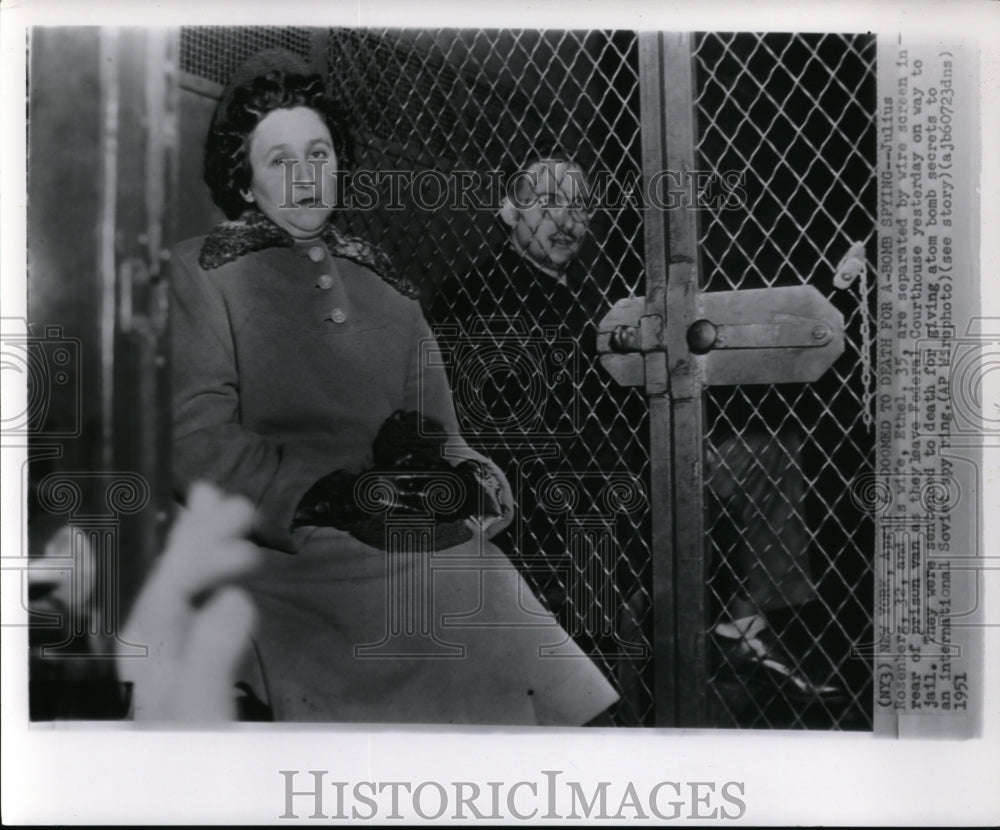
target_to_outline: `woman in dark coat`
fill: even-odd
[[[372,466],[372,444],[380,428],[396,411],[417,411],[443,426],[449,463],[474,458],[500,480],[509,522],[511,491],[497,468],[468,447],[458,433],[448,381],[410,282],[394,274],[385,254],[362,240],[345,237],[328,222],[333,196],[326,188],[339,161],[349,154],[349,140],[321,79],[289,52],[259,54],[238,72],[221,98],[206,145],[206,179],[215,201],[230,219],[206,236],[181,243],[173,252],[171,270],[175,476],[181,493],[200,478],[250,498],[258,510],[252,538],[263,550],[263,564],[245,583],[259,614],[254,649],[242,679],[278,720],[582,725],[615,701],[616,695],[602,675],[533,596],[504,555],[486,540],[506,523],[470,526],[450,548],[427,542],[427,526],[405,528],[393,538],[411,542],[374,546],[330,522],[296,523],[306,495],[337,470],[357,475]]]

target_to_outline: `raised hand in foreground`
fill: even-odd
[[[199,482],[190,489],[187,507],[179,513],[165,550],[155,564],[131,612],[122,635],[124,642],[148,646],[147,657],[118,656],[117,665],[120,680],[133,683],[133,719],[148,722],[216,722],[236,719],[235,676],[251,635],[256,612],[248,594],[229,583],[255,566],[260,552],[246,538],[255,514],[252,505],[241,497],[227,496],[213,486]]]

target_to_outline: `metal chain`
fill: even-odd
[[[870,430],[874,428],[874,411],[875,391],[873,385],[873,380],[871,351],[872,347],[871,330],[872,321],[868,312],[868,268],[866,262],[861,270],[859,284],[859,304],[860,324],[862,340],[861,355],[861,365],[863,402],[862,415],[865,426]]]
[[[875,393],[872,383],[871,350],[872,344],[871,329],[872,321],[868,312],[868,268],[865,252],[865,242],[855,241],[837,267],[833,281],[835,288],[848,290],[856,280],[859,288],[858,308],[861,339],[860,357],[861,367],[861,397],[863,422],[868,429],[872,429],[874,424],[874,397]]]

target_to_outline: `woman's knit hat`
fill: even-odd
[[[228,109],[234,93],[238,89],[250,85],[253,80],[275,70],[280,70],[287,74],[293,74],[307,76],[320,74],[302,55],[283,48],[271,48],[257,53],[250,57],[234,71],[220,97],[214,119],[222,118]]]

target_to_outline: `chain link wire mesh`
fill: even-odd
[[[265,49],[280,47],[295,52],[308,59],[310,55],[311,45],[310,29],[290,27],[200,27],[181,27],[179,50],[181,70],[218,84],[224,85],[236,69],[248,58]]]
[[[440,171],[453,183],[467,170],[478,177],[473,207],[426,209],[409,193],[400,194],[397,211],[384,208],[393,197],[386,183],[374,210],[343,212],[348,229],[385,247],[400,270],[420,283],[424,303],[449,363],[458,413],[467,439],[502,467],[514,490],[518,511],[513,524],[495,541],[510,556],[542,600],[618,689],[623,699],[612,715],[618,725],[651,723],[653,713],[648,476],[647,409],[641,391],[618,388],[596,363],[594,326],[614,299],[644,293],[641,216],[635,207],[595,215],[568,288],[540,294],[537,274],[508,254],[510,230],[499,221],[495,197],[490,201],[490,171],[496,171],[495,184],[542,155],[572,156],[590,176],[603,169],[616,179],[640,174],[637,42],[634,33],[509,31],[382,31],[332,30],[329,47],[329,74],[360,132],[357,170]]]
[[[706,533],[711,565],[709,629],[736,616],[732,608],[766,614],[772,629],[794,660],[815,682],[836,685],[846,692],[834,701],[798,701],[789,692],[738,670],[724,650],[713,649],[708,692],[712,722],[717,726],[799,728],[869,729],[872,723],[872,677],[870,664],[851,653],[872,638],[874,526],[871,518],[852,503],[849,493],[852,478],[874,467],[874,433],[866,423],[868,400],[866,365],[872,365],[868,333],[874,324],[875,288],[863,280],[848,290],[835,290],[831,277],[854,240],[865,242],[869,263],[874,261],[876,217],[875,168],[875,40],[874,36],[705,34],[695,41],[697,159],[703,170],[745,172],[746,209],[702,214],[699,243],[704,291],[809,284],[818,288],[844,314],[846,347],[836,364],[817,383],[709,388],[706,393]]]

